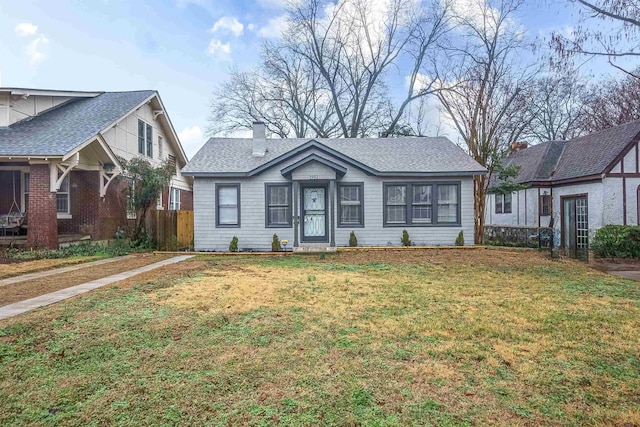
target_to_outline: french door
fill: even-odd
[[[562,197],[562,245],[566,254],[575,258],[588,258],[588,250],[589,246],[588,237],[588,207],[586,195]]]

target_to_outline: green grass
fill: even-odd
[[[261,258],[251,257],[203,257],[188,264],[194,267],[129,286],[107,288],[0,324],[0,425],[67,425],[355,425],[378,426],[432,425],[588,425],[640,423],[640,288],[637,283],[598,273],[578,263],[546,260],[534,253],[492,251],[427,251],[408,260],[406,254],[339,255]]]

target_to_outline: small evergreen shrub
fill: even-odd
[[[463,231],[460,231],[455,241],[455,246],[464,246],[465,244],[463,233]]]
[[[237,252],[238,250],[238,238],[235,236],[234,236],[231,241],[229,245],[229,251],[232,252]]]
[[[282,247],[279,239],[277,235],[278,234],[274,234],[271,246],[273,252],[277,252],[282,250]]]
[[[412,244],[411,240],[410,240],[408,231],[405,229],[404,231],[403,229],[402,235],[401,242],[403,246],[411,246]]]
[[[353,230],[350,234],[349,241],[349,246],[352,247],[357,247],[358,245],[357,239],[354,231]]]
[[[640,226],[606,225],[597,231],[593,240],[591,247],[594,253],[597,257],[640,258]]]

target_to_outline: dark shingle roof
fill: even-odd
[[[61,156],[67,154],[76,147],[90,139],[112,123],[116,121],[145,100],[155,94],[155,91],[144,91],[103,93],[95,97],[73,99],[36,116],[19,121],[6,128],[0,128],[0,155],[32,156]]]
[[[640,121],[635,121],[571,140],[566,142],[560,141],[548,141],[511,154],[504,161],[504,165],[516,165],[521,167],[515,182],[520,183],[527,183],[535,181],[555,181],[587,177],[602,174],[623,151],[630,143],[640,137]]]
[[[186,175],[238,173],[248,173],[257,168],[304,145],[314,141],[378,172],[445,173],[461,172],[466,173],[486,173],[485,169],[460,148],[444,137],[423,137],[419,138],[369,138],[347,139],[267,139],[268,153],[262,157],[252,156],[252,139],[226,138],[211,138],[186,166],[181,172]]]

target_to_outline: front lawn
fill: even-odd
[[[488,250],[359,251],[326,256],[250,257],[203,256],[0,324],[0,424],[127,425],[451,425],[640,425],[640,284],[599,273],[578,262],[549,260],[533,251]]]

